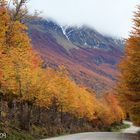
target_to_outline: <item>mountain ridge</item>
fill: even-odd
[[[89,27],[83,26],[76,28],[67,26],[67,28],[62,27],[62,25],[59,25],[55,22],[42,19],[41,20],[33,20],[28,23],[27,24],[29,28],[29,34],[32,40],[33,48],[38,51],[41,56],[46,64],[44,65],[50,66],[56,68],[60,65],[64,65],[70,74],[73,80],[74,80],[79,84],[86,86],[95,90],[100,91],[112,88],[115,82],[118,72],[116,66],[120,58],[123,54],[124,43],[123,40],[118,40],[111,37],[105,36],[101,34],[95,30]]]

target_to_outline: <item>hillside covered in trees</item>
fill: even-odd
[[[123,39],[118,39],[110,37],[103,35],[90,27],[86,26],[87,25],[78,27],[74,26],[69,26],[65,27],[52,20],[47,19],[43,19],[36,18],[38,19],[34,19],[26,21],[26,25],[28,26],[28,32],[30,37],[32,41],[32,46],[34,50],[36,50],[44,61],[44,66],[48,66],[57,69],[60,65],[64,65],[67,70],[74,81],[78,84],[88,87],[97,92],[102,92],[110,89],[114,87],[118,74],[117,65],[122,55],[123,55],[124,43]]]

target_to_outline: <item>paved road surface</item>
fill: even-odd
[[[122,134],[118,133],[117,133],[101,132],[90,132],[92,133],[87,133],[75,134],[67,136],[63,136],[55,138],[44,139],[47,140],[140,140],[140,137],[134,134],[127,134],[121,133]]]
[[[140,127],[136,127],[130,122],[125,121],[124,123],[127,124],[131,125],[130,126],[130,128],[124,129],[120,132],[96,132],[82,133],[70,135],[57,137],[55,138],[43,139],[46,140],[140,140],[140,135],[135,134],[139,131],[140,131]]]

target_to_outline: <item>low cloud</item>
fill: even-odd
[[[61,24],[76,25],[80,25],[85,24],[91,26],[97,30],[105,34],[111,35],[119,37],[127,37],[128,35],[129,30],[131,29],[132,23],[133,11],[137,10],[136,9],[136,5],[139,3],[139,0],[30,0],[29,7],[32,12],[34,8],[43,11],[43,16],[54,19],[55,20],[59,23]]]

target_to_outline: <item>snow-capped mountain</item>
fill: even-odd
[[[50,66],[56,68],[60,65],[64,65],[67,69],[74,80],[78,83],[89,87],[98,91],[110,88],[112,87],[115,81],[117,73],[116,65],[123,53],[124,41],[120,39],[116,39],[103,35],[95,30],[87,26],[76,27],[76,26],[70,27],[72,26],[63,26],[56,23],[50,20],[37,19],[31,21],[27,24],[29,27],[29,33],[32,40],[33,46],[41,55],[45,62],[46,66]]]

